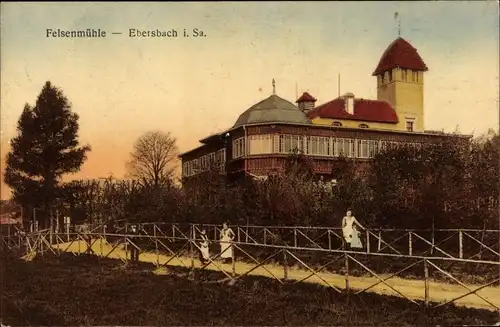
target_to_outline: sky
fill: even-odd
[[[425,128],[453,132],[458,128],[461,133],[479,135],[491,128],[499,130],[499,1],[461,1],[425,2],[395,1],[390,2],[268,2],[104,3],[1,3],[1,88],[0,113],[2,172],[1,199],[9,198],[10,193],[3,181],[4,159],[9,150],[8,141],[16,135],[16,124],[26,102],[33,105],[45,82],[49,80],[63,91],[80,117],[80,141],[93,147],[81,171],[70,178],[122,177],[126,172],[125,165],[135,140],[143,133],[153,130],[169,132],[176,137],[181,153],[199,145],[198,140],[232,126],[241,113],[272,93],[272,79],[276,79],[276,93],[294,103],[297,93],[309,92],[318,99],[317,105],[331,100],[338,96],[338,73],[341,77],[340,93],[353,92],[357,97],[376,99],[376,79],[371,75],[385,49],[399,35],[394,13],[398,12],[401,23],[401,35],[416,48],[429,68],[425,78]],[[106,38],[47,38],[47,29],[80,30],[88,28],[106,31]],[[178,31],[178,38],[130,38],[128,29]],[[190,33],[194,28],[202,30],[206,37],[181,37],[184,29]]]

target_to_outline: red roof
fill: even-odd
[[[385,51],[382,56],[375,71],[374,70],[373,76],[377,75],[389,69],[397,67],[416,70],[423,71],[427,71],[428,69],[422,58],[420,56],[417,51],[410,43],[403,39],[400,37],[392,42]]]
[[[315,102],[318,100],[316,99],[307,92],[304,92],[296,101],[296,103],[306,102],[310,101]]]
[[[311,119],[318,117],[332,119],[340,119],[357,120],[370,122],[393,123],[398,123],[398,118],[395,111],[388,102],[377,100],[355,99],[354,102],[354,110],[353,114],[349,114],[345,109],[345,100],[342,98],[337,98],[333,100],[317,107],[308,113],[308,117]]]

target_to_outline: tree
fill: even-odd
[[[159,131],[152,131],[144,134],[135,141],[134,147],[128,167],[131,176],[139,181],[144,187],[157,187],[166,184],[171,183],[174,177],[177,160],[178,148],[176,144],[176,140],[170,133],[166,133]]]
[[[86,153],[91,150],[89,145],[79,147],[78,135],[79,127],[77,114],[72,111],[71,106],[62,91],[47,81],[38,97],[34,107],[26,104],[18,122],[17,130],[19,134],[11,140],[11,150],[7,156],[5,176],[5,183],[13,189],[13,200],[28,208],[37,208],[41,215],[36,214],[42,224],[46,222],[60,191],[59,184],[61,178],[64,174],[78,172],[86,158]]]

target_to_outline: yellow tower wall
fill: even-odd
[[[399,130],[406,130],[406,121],[411,118],[414,122],[414,131],[420,132],[424,130],[424,75],[422,71],[415,71],[415,81],[413,76],[414,71],[407,69],[405,81],[403,74],[403,69],[397,68],[392,69],[393,79],[389,82],[389,72],[384,72],[384,83],[381,76],[377,76],[377,96],[378,100],[383,100],[389,102],[396,111],[399,121],[396,127]]]

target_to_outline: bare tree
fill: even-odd
[[[178,148],[176,144],[176,139],[169,133],[158,131],[152,131],[144,134],[136,140],[128,167],[130,175],[146,187],[153,186],[155,187],[164,184],[173,180],[177,162]]]

